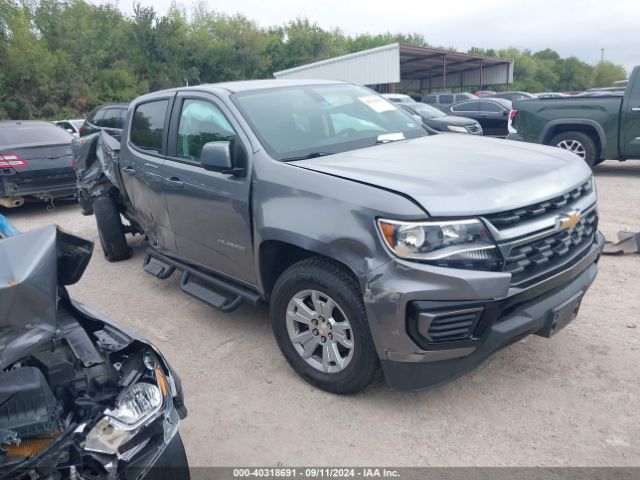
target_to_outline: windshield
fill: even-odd
[[[411,104],[409,107],[415,111],[419,115],[424,119],[435,118],[446,116],[446,114],[434,107],[424,104],[416,104],[418,105]]]
[[[330,85],[308,85],[259,90],[234,94],[234,100],[271,156],[279,160],[288,160],[299,157],[337,153],[395,140],[424,136],[428,133],[407,113],[367,88],[344,84]]]

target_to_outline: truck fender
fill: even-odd
[[[551,138],[550,132],[554,127],[561,126],[568,126],[575,125],[592,127],[597,133],[600,144],[600,150],[604,152],[607,142],[604,130],[600,124],[595,120],[580,118],[563,118],[549,121],[545,126],[542,131],[539,138],[539,143],[546,145],[548,140]]]
[[[337,238],[333,241],[323,241],[304,234],[278,228],[267,228],[262,231],[259,241],[260,246],[256,249],[256,268],[260,273],[262,261],[260,257],[262,251],[261,246],[267,242],[274,241],[307,251],[311,255],[319,255],[324,256],[344,265],[356,278],[360,279],[369,271],[379,266],[382,262],[379,257],[375,243],[377,239],[371,235],[363,236],[369,241],[358,241],[357,236]],[[262,273],[258,277],[258,289],[263,295],[267,286],[263,284]]]

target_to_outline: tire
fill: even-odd
[[[187,458],[183,442],[178,432],[173,438],[145,476],[143,480],[190,480],[190,475]]]
[[[97,226],[101,245],[107,260],[111,262],[121,261],[131,257],[131,249],[128,247],[125,236],[124,229],[119,212],[114,200],[108,196],[101,196],[93,199],[93,211],[96,218]]]
[[[309,383],[323,390],[338,394],[352,394],[364,390],[373,380],[379,366],[379,360],[372,339],[362,296],[356,281],[342,266],[321,257],[313,257],[297,263],[290,267],[278,278],[272,293],[270,313],[274,334],[279,347],[287,361],[296,372]],[[294,343],[294,337],[302,341]]]
[[[576,154],[582,158],[588,166],[592,167],[599,162],[597,162],[597,148],[595,143],[591,137],[584,133],[576,131],[570,131],[558,134],[551,139],[549,144],[572,152]]]

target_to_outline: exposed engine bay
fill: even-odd
[[[186,416],[179,381],[155,347],[123,327],[102,319],[71,299],[62,285],[74,283],[82,274],[92,250],[92,244],[52,227],[0,240],[0,478],[59,479],[138,478],[144,475],[176,433],[181,417]],[[25,262],[14,255],[20,249]]]

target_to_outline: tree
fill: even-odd
[[[592,85],[596,87],[611,87],[615,81],[627,79],[627,74],[623,67],[607,61],[602,61],[597,64],[594,69]]]
[[[557,89],[561,91],[581,91],[592,87],[593,68],[589,65],[573,56],[558,62],[558,80]]]
[[[126,16],[113,4],[96,4],[87,0],[0,0],[0,118],[54,118],[80,115],[105,102],[128,101],[145,92],[187,84],[257,78],[271,78],[273,72],[324,59],[393,43],[430,46],[421,33],[367,33],[350,36],[338,28],[324,28],[306,18],[297,18],[281,25],[262,27],[243,15],[228,15],[213,10],[202,0],[187,12],[174,2],[166,14],[161,15],[152,7],[136,4],[132,15]],[[535,52],[513,48],[496,50],[489,48],[471,47],[469,53],[514,59],[514,88],[528,91],[557,90],[580,90],[593,86],[608,86],[626,76],[623,67],[603,61],[594,67],[572,57],[564,59],[554,50],[546,49]]]

